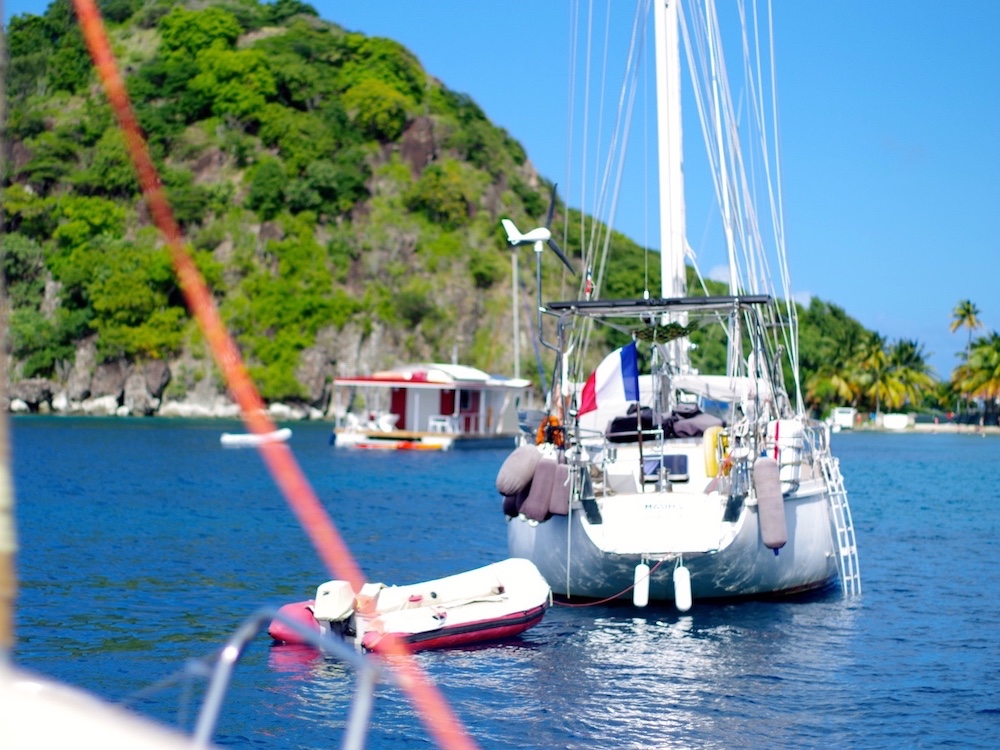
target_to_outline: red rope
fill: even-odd
[[[627,593],[635,588],[638,581],[634,581],[633,584],[627,587],[617,594],[611,596],[600,600],[576,604],[574,603],[553,601],[555,605],[564,607],[579,608],[602,605],[620,598]],[[665,562],[665,559],[660,559],[648,572],[641,580],[648,578]]]
[[[144,195],[154,220],[169,248],[176,275],[189,308],[197,320],[233,397],[240,406],[244,422],[253,433],[266,434],[277,429],[264,410],[264,404],[246,370],[238,350],[221,320],[209,289],[183,244],[181,232],[174,218],[112,54],[100,13],[93,0],[73,0],[82,31],[111,106],[119,122]],[[264,442],[259,449],[263,459],[277,485],[333,577],[350,582],[356,591],[366,581],[332,521],[322,506],[287,445],[276,442]],[[409,696],[425,724],[441,747],[457,750],[476,747],[440,693],[417,665],[407,644],[398,638],[389,636],[382,651],[393,659],[399,673],[399,684]]]

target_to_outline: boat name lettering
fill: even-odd
[[[680,510],[681,506],[677,503],[664,502],[662,503],[648,503],[644,506],[645,510],[658,511],[668,511]]]

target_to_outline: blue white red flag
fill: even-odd
[[[638,358],[635,341],[617,350],[606,357],[588,379],[582,391],[578,414],[581,415],[608,405],[633,403],[639,401]]]

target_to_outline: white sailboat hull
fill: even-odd
[[[644,561],[653,568],[658,560],[665,561],[650,574],[649,600],[672,601],[675,597],[672,575],[678,558],[690,572],[692,597],[697,600],[772,594],[793,594],[825,587],[836,581],[838,574],[828,499],[821,483],[817,482],[783,501],[789,541],[777,552],[763,545],[756,507],[744,507],[735,522],[714,521],[714,533],[719,542],[714,550],[706,544],[684,544],[679,538],[705,541],[713,532],[695,525],[677,526],[680,513],[662,506],[672,500],[671,494],[653,493],[625,514],[607,512],[614,502],[634,500],[616,496],[603,504],[603,524],[590,524],[581,508],[538,524],[516,517],[508,520],[508,553],[513,557],[525,557],[533,562],[557,594],[570,597],[631,599],[635,566]],[[694,501],[706,504],[718,501],[717,496],[696,496]]]

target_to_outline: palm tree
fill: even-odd
[[[952,312],[952,322],[949,329],[953,333],[963,327],[968,329],[968,337],[966,351],[966,361],[970,351],[973,331],[983,327],[983,323],[979,319],[980,310],[972,301],[967,299],[959,302]]]
[[[878,333],[872,332],[857,350],[856,358],[858,367],[861,372],[860,385],[865,396],[873,400],[875,408],[876,421],[880,413],[882,400],[894,400],[895,393],[898,389],[894,387],[890,371],[885,339]]]
[[[936,382],[931,373],[922,344],[918,341],[900,339],[891,345],[888,352],[890,371],[901,387],[903,403],[896,405],[900,407],[908,403],[915,407],[921,406],[926,396],[934,391]]]
[[[805,382],[806,392],[806,399],[811,408],[821,412],[828,406],[847,403],[852,406],[857,406],[861,396],[861,392],[855,367],[849,364],[841,365],[826,365],[821,369],[810,374]]]
[[[995,331],[986,336],[979,338],[971,345],[966,361],[954,371],[953,381],[957,390],[972,397],[982,398],[987,412],[995,411],[998,399],[1000,399],[1000,335]]]
[[[967,328],[968,336],[964,362],[968,363],[971,349],[973,331],[984,326],[978,317],[980,310],[971,300],[966,299],[959,302],[952,312],[952,322],[949,329],[953,333],[963,327]],[[966,400],[966,405],[968,405],[969,394],[965,392]],[[958,379],[953,375],[953,381],[957,383]]]
[[[803,358],[803,371],[808,373],[805,384],[806,390],[806,400],[810,407],[822,415],[829,407],[844,404],[859,407],[862,398],[864,374],[861,370],[857,353],[861,348],[868,334],[860,325],[849,319],[841,309],[833,305],[827,305],[814,298],[808,310],[801,319],[809,321],[804,334],[800,331],[800,343],[805,336],[809,339],[808,352]]]

